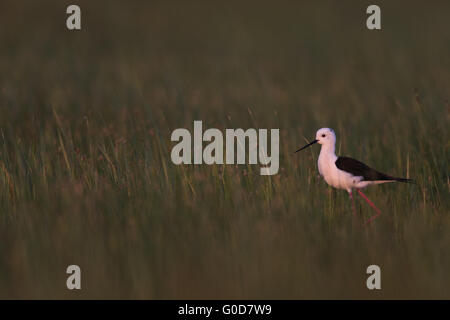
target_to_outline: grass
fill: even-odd
[[[82,12],[82,31],[70,32],[65,29],[65,2],[4,1],[0,6],[0,120],[0,298],[123,298],[127,299],[228,298],[316,299],[321,298],[449,298],[450,238],[449,159],[450,33],[447,2],[423,3],[378,1],[382,11],[382,31],[365,30],[365,4],[348,2],[292,3],[223,3],[197,2],[172,4],[111,1],[107,4],[79,1]],[[170,133],[177,128],[193,129],[193,120],[202,120],[205,128],[280,128],[280,172],[273,177],[259,176],[259,166],[175,166],[170,159]],[[324,125],[336,129],[338,153],[359,159],[383,172],[415,179],[417,185],[391,184],[368,188],[366,194],[382,209],[382,215],[368,229],[360,226],[373,212],[360,197],[356,197],[360,219],[354,219],[346,192],[329,188],[318,175],[316,164],[319,148],[315,146],[300,154],[292,153]],[[67,291],[65,270],[70,263],[82,267],[82,291]],[[372,263],[382,267],[382,291],[369,291],[366,287],[366,269]]]

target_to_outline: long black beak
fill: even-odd
[[[295,153],[301,151],[310,146],[318,142],[318,140],[315,140],[309,143],[303,147],[299,149],[296,151],[295,152]]]

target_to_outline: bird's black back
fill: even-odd
[[[410,182],[410,180],[408,179],[393,177],[383,173],[377,171],[371,168],[365,164],[359,161],[352,158],[346,157],[338,157],[335,163],[337,168],[341,170],[345,171],[355,176],[362,176],[365,181],[391,181]]]

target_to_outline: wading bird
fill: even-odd
[[[376,212],[364,225],[368,224],[379,216],[382,212],[359,190],[371,185],[392,182],[413,182],[409,179],[393,177],[377,171],[357,160],[347,157],[336,156],[335,151],[336,136],[333,130],[329,128],[322,128],[317,131],[315,140],[294,152],[298,152],[316,143],[322,144],[318,162],[318,169],[320,174],[328,185],[338,189],[343,189],[347,191],[352,202],[354,214],[357,215],[352,192],[354,188],[361,196]]]

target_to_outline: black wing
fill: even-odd
[[[357,160],[347,157],[338,157],[335,163],[338,169],[348,172],[355,176],[362,176],[365,181],[372,181],[391,180],[407,182],[407,179],[398,178],[387,175],[379,172],[369,167],[363,163]]]

